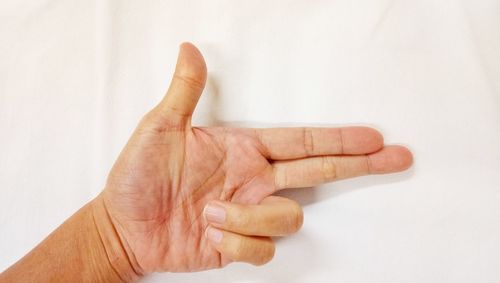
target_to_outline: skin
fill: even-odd
[[[266,263],[273,257],[275,247],[271,237],[288,235],[300,229],[303,219],[302,208],[295,201],[272,195],[278,190],[290,188],[305,188],[336,180],[370,174],[390,173],[407,169],[412,164],[412,155],[406,148],[399,146],[384,146],[382,135],[373,129],[364,127],[328,128],[291,128],[257,129],[212,127],[208,128],[191,126],[191,117],[206,82],[206,66],[200,51],[190,43],[183,43],[180,47],[176,70],[166,96],[158,105],[144,116],[110,172],[105,189],[93,200],[64,223],[29,254],[0,275],[0,279],[7,281],[62,281],[69,280],[92,281],[134,281],[151,272],[189,272],[223,267],[234,260],[259,265]]]

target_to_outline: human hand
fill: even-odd
[[[268,262],[274,254],[274,244],[270,237],[290,234],[298,230],[302,223],[302,210],[295,201],[271,195],[281,189],[315,186],[326,182],[363,175],[396,172],[408,168],[412,162],[412,155],[406,148],[399,146],[384,146],[382,136],[374,129],[363,127],[329,128],[291,128],[255,129],[191,126],[191,117],[206,82],[206,67],[202,55],[192,44],[184,43],[180,47],[176,70],[165,98],[143,118],[110,172],[105,189],[95,201],[102,208],[96,215],[106,214],[135,272],[142,274],[159,271],[184,272],[223,267],[232,261],[243,261],[259,265]]]

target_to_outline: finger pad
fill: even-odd
[[[201,77],[200,81],[205,79],[207,67],[203,56],[199,50],[196,46],[189,42],[185,42],[180,45],[180,50],[179,59],[177,64],[182,67],[179,69],[188,76],[196,78]]]
[[[408,169],[412,165],[413,161],[413,156],[411,152],[405,147],[401,146],[388,146],[377,152],[373,154],[369,155],[371,166],[371,171],[374,173],[386,173],[402,171]]]
[[[372,128],[366,127],[351,127],[342,129],[342,135],[344,146],[344,154],[363,154],[368,153],[375,152],[379,150],[383,147],[383,136],[376,130]]]

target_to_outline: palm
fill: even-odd
[[[228,262],[215,249],[210,246],[203,234],[206,227],[202,216],[203,208],[208,201],[215,199],[248,203],[256,203],[275,191],[271,168],[268,160],[259,152],[262,148],[252,130],[219,128],[194,128],[187,131],[137,131],[115,166],[108,181],[107,199],[114,199],[107,204],[115,224],[132,250],[137,251],[135,255],[139,265],[146,271],[157,271],[168,265],[170,271],[181,271],[207,269],[221,266]],[[171,247],[183,247],[178,250]]]
[[[381,135],[373,129],[362,127],[334,128],[286,128],[264,129],[203,128],[191,127],[191,116],[203,89],[206,78],[206,67],[202,56],[194,46],[185,43],[181,49],[175,73],[167,95],[160,104],[145,116],[113,167],[103,194],[104,203],[127,253],[134,267],[145,273],[156,271],[192,271],[220,267],[230,262],[217,247],[212,246],[203,235],[208,225],[202,216],[205,205],[212,200],[218,200],[248,204],[255,204],[266,201],[267,197],[279,189],[308,187],[339,179],[375,173],[385,173],[403,170],[411,165],[411,155],[406,148],[396,146],[384,147]]]

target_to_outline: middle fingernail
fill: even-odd
[[[213,203],[208,203],[205,207],[203,212],[206,218],[209,222],[221,224],[224,223],[226,217],[226,213],[225,209],[221,206]]]
[[[215,243],[220,243],[223,237],[223,232],[217,229],[212,227],[208,227],[205,232],[205,234],[207,238]]]

